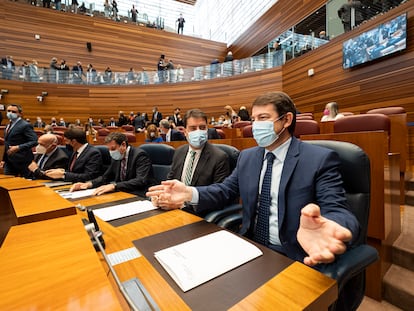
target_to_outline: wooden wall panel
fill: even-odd
[[[147,70],[155,70],[160,55],[165,54],[167,59],[172,59],[176,65],[180,64],[185,68],[209,64],[211,60],[217,58],[222,59],[226,53],[226,44],[144,27],[131,24],[118,23],[107,19],[63,12],[32,6],[22,2],[13,2],[5,0],[0,0],[0,32],[2,36],[2,43],[0,47],[0,54],[2,58],[7,54],[13,55],[16,65],[20,65],[24,61],[31,62],[32,58],[38,61],[40,67],[48,67],[52,57],[57,57],[59,62],[64,58],[71,68],[79,59],[85,67],[91,62],[98,71],[104,71],[108,65],[115,71],[127,72],[131,66],[138,72],[143,66]],[[88,52],[85,42],[92,42],[92,51]],[[40,40],[35,40],[34,34],[40,34]]]
[[[172,114],[175,107],[180,107],[183,113],[187,110],[193,108],[199,108],[215,118],[224,113],[224,105],[232,105],[237,110],[242,104],[250,110],[252,102],[257,96],[266,92],[282,89],[282,78],[281,67],[262,71],[259,75],[255,73],[248,73],[237,76],[204,81],[161,85],[136,86],[94,86],[80,85],[42,84],[16,81],[0,80],[0,88],[5,88],[10,91],[1,102],[2,104],[13,103],[22,103],[24,110],[24,116],[34,121],[36,116],[41,116],[45,121],[49,121],[51,117],[64,117],[66,121],[72,122],[79,117],[84,123],[90,115],[95,119],[103,117],[106,121],[112,116],[116,117],[120,109],[127,113],[131,111],[146,112],[150,114],[153,106],[157,106],[164,116]],[[42,103],[37,102],[36,96],[40,95],[43,90],[49,93]]]

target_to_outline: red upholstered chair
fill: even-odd
[[[217,132],[221,139],[225,139],[226,137],[225,132],[221,129],[216,129]]]
[[[388,132],[388,136],[390,133],[390,121],[389,117],[383,114],[360,114],[358,115],[353,115],[338,119],[334,123],[334,133],[350,132],[369,131],[383,130]]]
[[[313,116],[311,115],[307,115],[299,114],[297,115],[296,116],[296,120],[314,120]]]
[[[232,126],[234,128],[243,128],[248,125],[251,125],[252,124],[251,121],[237,121],[239,122],[235,122]]]
[[[118,126],[107,126],[106,129],[112,130],[116,130],[119,129]]]
[[[387,115],[400,114],[406,113],[404,107],[385,107],[383,108],[378,108],[367,111],[367,114],[383,114]]]
[[[54,132],[59,131],[64,132],[68,130],[68,128],[64,126],[53,126],[53,130]]]
[[[122,134],[125,134],[128,140],[128,143],[135,142],[136,142],[136,138],[135,133],[131,132],[133,133],[129,132],[125,132]]]
[[[98,130],[104,128],[101,126],[96,125],[92,126],[95,130]]]
[[[294,133],[294,136],[298,138],[302,135],[311,134],[319,134],[320,130],[318,122],[314,120],[305,120],[297,119],[296,121],[296,125]]]
[[[97,129],[97,132],[98,136],[107,136],[110,132],[108,129],[104,128],[99,128],[101,129]]]
[[[243,126],[242,133],[242,137],[244,138],[249,137],[253,137],[252,129],[252,125],[248,125],[244,127]]]
[[[129,132],[135,132],[135,129],[133,125],[122,125],[122,127],[121,127],[124,131]]]

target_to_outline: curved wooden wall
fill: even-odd
[[[24,110],[24,116],[34,121],[38,114],[47,122],[53,117],[62,117],[71,122],[78,118],[85,123],[90,115],[95,119],[103,117],[106,121],[112,116],[117,117],[118,111],[122,110],[128,113],[132,111],[146,112],[150,114],[154,105],[166,116],[171,115],[175,107],[180,107],[183,113],[187,110],[193,108],[200,108],[210,116],[217,117],[224,112],[224,105],[231,105],[236,109],[243,105],[250,110],[251,104],[256,97],[265,92],[277,90],[282,90],[282,75],[281,68],[262,70],[260,74],[254,73],[248,73],[232,77],[195,82],[159,85],[135,86],[95,86],[81,85],[43,84],[16,81],[0,80],[0,87],[8,89],[9,93],[1,100],[0,104],[15,103],[22,103]],[[47,91],[48,95],[42,103],[37,102],[36,96],[40,95],[42,91]]]
[[[98,71],[104,71],[109,65],[113,71],[120,71],[127,72],[131,66],[138,72],[143,67],[147,70],[155,70],[160,55],[165,53],[166,59],[172,59],[176,65],[180,64],[185,68],[209,64],[211,60],[217,58],[222,59],[226,53],[226,44],[177,34],[130,24],[119,23],[99,17],[91,17],[83,15],[61,12],[40,7],[35,7],[23,2],[13,2],[6,0],[0,0],[0,30],[2,43],[0,47],[0,56],[13,55],[16,65],[20,65],[24,61],[30,62],[35,58],[38,62],[40,67],[48,67],[52,57],[57,57],[59,61],[65,59],[70,68],[80,59],[86,70],[87,63],[92,63]],[[91,42],[93,51],[88,52],[85,42]],[[35,40],[35,34],[40,34],[40,40]]]

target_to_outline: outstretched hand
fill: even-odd
[[[343,254],[346,250],[345,242],[351,240],[352,236],[351,232],[337,223],[322,216],[321,217],[319,205],[313,204],[308,204],[301,210],[300,225],[297,235],[298,241],[308,255],[308,256],[304,258],[304,264],[311,266],[321,263],[332,263],[335,259],[335,255]]]
[[[183,207],[185,201],[190,201],[192,197],[192,192],[191,187],[188,187],[183,183],[177,180],[169,180],[163,181],[160,185],[154,186],[149,188],[149,191],[145,195],[151,198],[153,205],[160,207],[164,209],[175,209]]]

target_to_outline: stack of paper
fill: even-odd
[[[159,251],[154,254],[155,257],[174,280],[181,289],[185,292],[195,287],[231,270],[263,254],[261,250],[254,245],[239,237],[225,230],[221,230],[187,242],[171,247]]]
[[[141,213],[148,211],[158,209],[149,201],[144,200],[140,201],[136,201],[128,203],[115,205],[110,207],[98,209],[94,209],[94,214],[104,221],[109,221]]]

